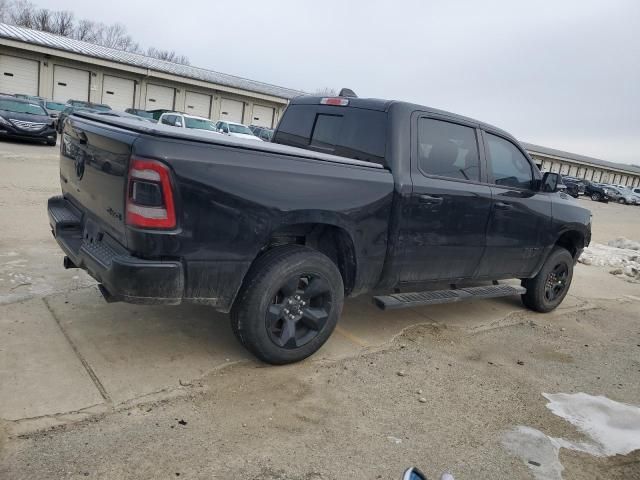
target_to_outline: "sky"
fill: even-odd
[[[108,23],[121,22],[142,46],[174,50],[189,57],[192,65],[310,92],[326,87],[351,87],[359,96],[406,100],[466,115],[508,130],[520,140],[616,162],[640,164],[640,0],[540,0],[533,2],[518,0],[269,0],[220,1],[216,0],[151,1],[143,0],[34,0],[35,5],[55,10],[68,9],[78,16]]]

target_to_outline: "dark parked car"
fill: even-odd
[[[65,118],[75,111],[87,111],[96,113],[101,112],[107,112],[112,111],[111,107],[107,105],[75,100],[69,100],[64,108],[57,117],[56,127],[58,132],[62,134],[63,125]]]
[[[591,182],[585,186],[585,195],[589,196],[593,201],[597,201],[607,203],[609,202],[611,192],[610,192],[605,185],[597,183]]]
[[[151,112],[145,110],[132,108],[129,108],[125,109],[126,114],[127,113],[151,120],[156,120],[158,119],[154,119],[154,114]]]
[[[579,190],[577,183],[573,182],[565,176],[561,176],[561,180],[562,184],[566,187],[565,192],[575,198],[578,198],[580,193]]]
[[[579,178],[566,175],[562,175],[562,182],[567,188],[566,192],[575,198],[578,198],[580,195],[585,193],[585,189],[587,182]]]
[[[31,101],[33,103],[37,103],[43,106],[46,101],[46,99],[42,97],[38,96],[23,94],[14,94],[13,96],[17,98],[18,98]]]
[[[73,113],[65,123],[60,159],[61,195],[49,199],[48,214],[53,233],[65,255],[66,268],[84,268],[96,279],[106,300],[148,304],[200,303],[231,314],[231,326],[239,341],[260,359],[276,364],[295,362],[316,352],[330,336],[341,314],[344,297],[378,291],[375,301],[380,308],[389,309],[519,294],[527,307],[543,313],[560,305],[570,287],[575,262],[591,237],[591,212],[557,190],[559,174],[541,173],[514,137],[492,125],[408,102],[342,97],[299,97],[291,100],[274,135],[274,143],[258,142],[83,112]],[[498,284],[501,279],[521,279],[520,285]]]
[[[62,103],[49,101],[45,101],[43,105],[50,117],[54,119],[54,127],[58,126],[57,125],[57,121],[61,112],[66,108],[66,105]]]
[[[274,130],[272,129],[267,128],[263,127],[256,127],[253,131],[255,136],[259,138],[264,141],[269,142],[273,139]]]
[[[105,104],[96,103],[85,101],[69,99],[66,103],[67,105],[75,107],[80,107],[91,108],[95,110],[102,111],[107,111],[112,109],[109,105]]]
[[[11,96],[0,96],[0,136],[5,137],[18,138],[31,140],[42,141],[52,146],[56,144],[57,136],[52,120],[41,105],[32,101],[18,98]]]
[[[151,114],[153,119],[157,122],[164,113],[172,112],[175,110],[163,109],[155,109],[151,110],[146,111]],[[183,112],[179,112],[177,113],[181,113]]]

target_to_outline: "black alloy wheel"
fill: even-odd
[[[522,285],[527,289],[526,293],[522,295],[522,300],[525,306],[535,311],[543,313],[550,312],[560,305],[568,293],[571,283],[573,275],[573,268],[575,261],[570,252],[564,248],[556,246],[548,256],[541,269],[535,277],[522,280]]]
[[[548,302],[552,302],[557,298],[562,295],[567,287],[567,282],[569,274],[569,269],[565,262],[561,262],[556,265],[547,276],[545,287],[545,297]]]
[[[231,323],[233,331],[240,342],[259,359],[272,364],[286,364],[299,361],[313,354],[327,341],[334,329],[340,316],[344,300],[344,288],[342,275],[335,262],[319,251],[300,245],[283,245],[267,251],[256,260],[248,272],[231,311]]]
[[[333,303],[331,296],[331,290],[326,279],[314,274],[294,275],[282,284],[267,311],[265,320],[268,333],[271,340],[279,347],[287,349],[294,349],[304,346],[319,334],[325,326],[330,316]]]

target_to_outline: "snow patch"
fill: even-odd
[[[625,455],[640,448],[640,408],[611,400],[603,396],[593,396],[583,393],[569,394],[559,393],[557,394],[543,394],[549,401],[546,407],[559,417],[563,418],[593,440],[600,450],[602,456]]]
[[[602,396],[592,396],[584,393],[568,394],[561,393],[555,394],[542,393],[548,399],[547,408],[556,415],[566,420],[590,439],[584,442],[575,442],[549,436],[538,430],[527,426],[519,426],[503,435],[502,446],[513,455],[522,459],[532,472],[536,480],[562,480],[563,467],[559,460],[559,449],[563,448],[600,457],[606,456],[625,455],[640,448],[640,408],[611,400]]]
[[[607,245],[594,243],[584,250],[578,261],[583,264],[604,267],[614,267],[609,272],[631,282],[640,282],[640,242],[626,239],[622,237],[611,241]]]
[[[560,446],[559,442],[555,439],[534,428],[523,426],[519,426],[504,435],[502,443],[506,450],[513,455],[522,459],[531,470],[536,480],[561,480],[564,468],[559,460],[559,454]]]

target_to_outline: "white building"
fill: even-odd
[[[104,103],[117,110],[129,108],[175,110],[216,120],[220,119],[270,127],[275,126],[288,100],[303,93],[299,91],[200,68],[173,63],[97,45],[48,33],[0,23],[0,93],[37,95],[63,103],[70,99]]]
[[[549,171],[581,178],[598,183],[617,184],[626,185],[630,187],[636,187],[640,185],[640,167],[636,166],[616,163],[576,154],[531,144],[523,143],[528,152],[542,171]]]

